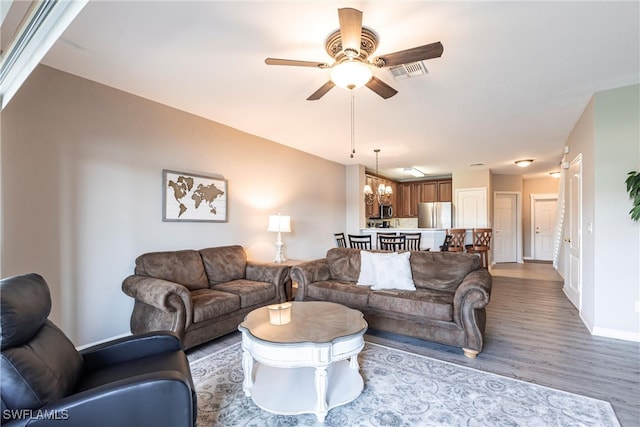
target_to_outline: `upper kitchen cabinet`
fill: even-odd
[[[430,180],[428,181],[421,181],[403,182],[398,184],[398,203],[395,214],[396,217],[418,217],[418,203],[435,202],[448,202],[452,201],[452,180]]]
[[[438,201],[438,181],[428,181],[420,183],[420,188],[419,203],[434,202]]]
[[[452,202],[452,180],[446,180],[444,181],[438,181],[438,200],[436,201],[443,202]]]

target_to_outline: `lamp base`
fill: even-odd
[[[283,263],[287,260],[286,259],[283,252],[284,243],[279,236],[279,238],[276,243],[276,255],[274,261],[274,263]]]

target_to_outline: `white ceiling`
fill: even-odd
[[[90,1],[45,57],[43,64],[180,109],[345,165],[359,163],[375,171],[374,148],[380,148],[380,173],[400,180],[410,178],[400,169],[413,166],[433,176],[471,169],[470,164],[481,163],[495,173],[522,174],[513,161],[526,157],[536,160],[526,171],[528,177],[543,176],[558,168],[565,140],[594,92],[640,82],[640,2],[570,2],[290,1],[141,1]],[[337,8],[353,7],[363,11],[363,24],[379,35],[378,55],[438,41],[444,45],[443,57],[426,61],[428,75],[394,82],[388,70],[378,70],[375,75],[400,92],[386,101],[365,87],[355,91],[355,158],[350,158],[350,91],[336,87],[317,102],[305,99],[328,80],[328,70],[264,65],[266,57],[332,62],[324,49],[325,38],[338,28]]]

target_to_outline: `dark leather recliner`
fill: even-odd
[[[41,425],[84,426],[196,426],[197,401],[188,361],[177,336],[171,333],[158,332],[122,338],[79,351],[58,327],[47,319],[51,308],[50,292],[45,280],[37,274],[28,274],[0,280],[0,313],[1,357],[0,362],[1,424],[6,426]]]

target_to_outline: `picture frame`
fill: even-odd
[[[201,175],[192,173],[169,170],[163,170],[162,178],[163,196],[163,221],[198,222],[228,222],[228,207],[227,180],[221,177]]]

